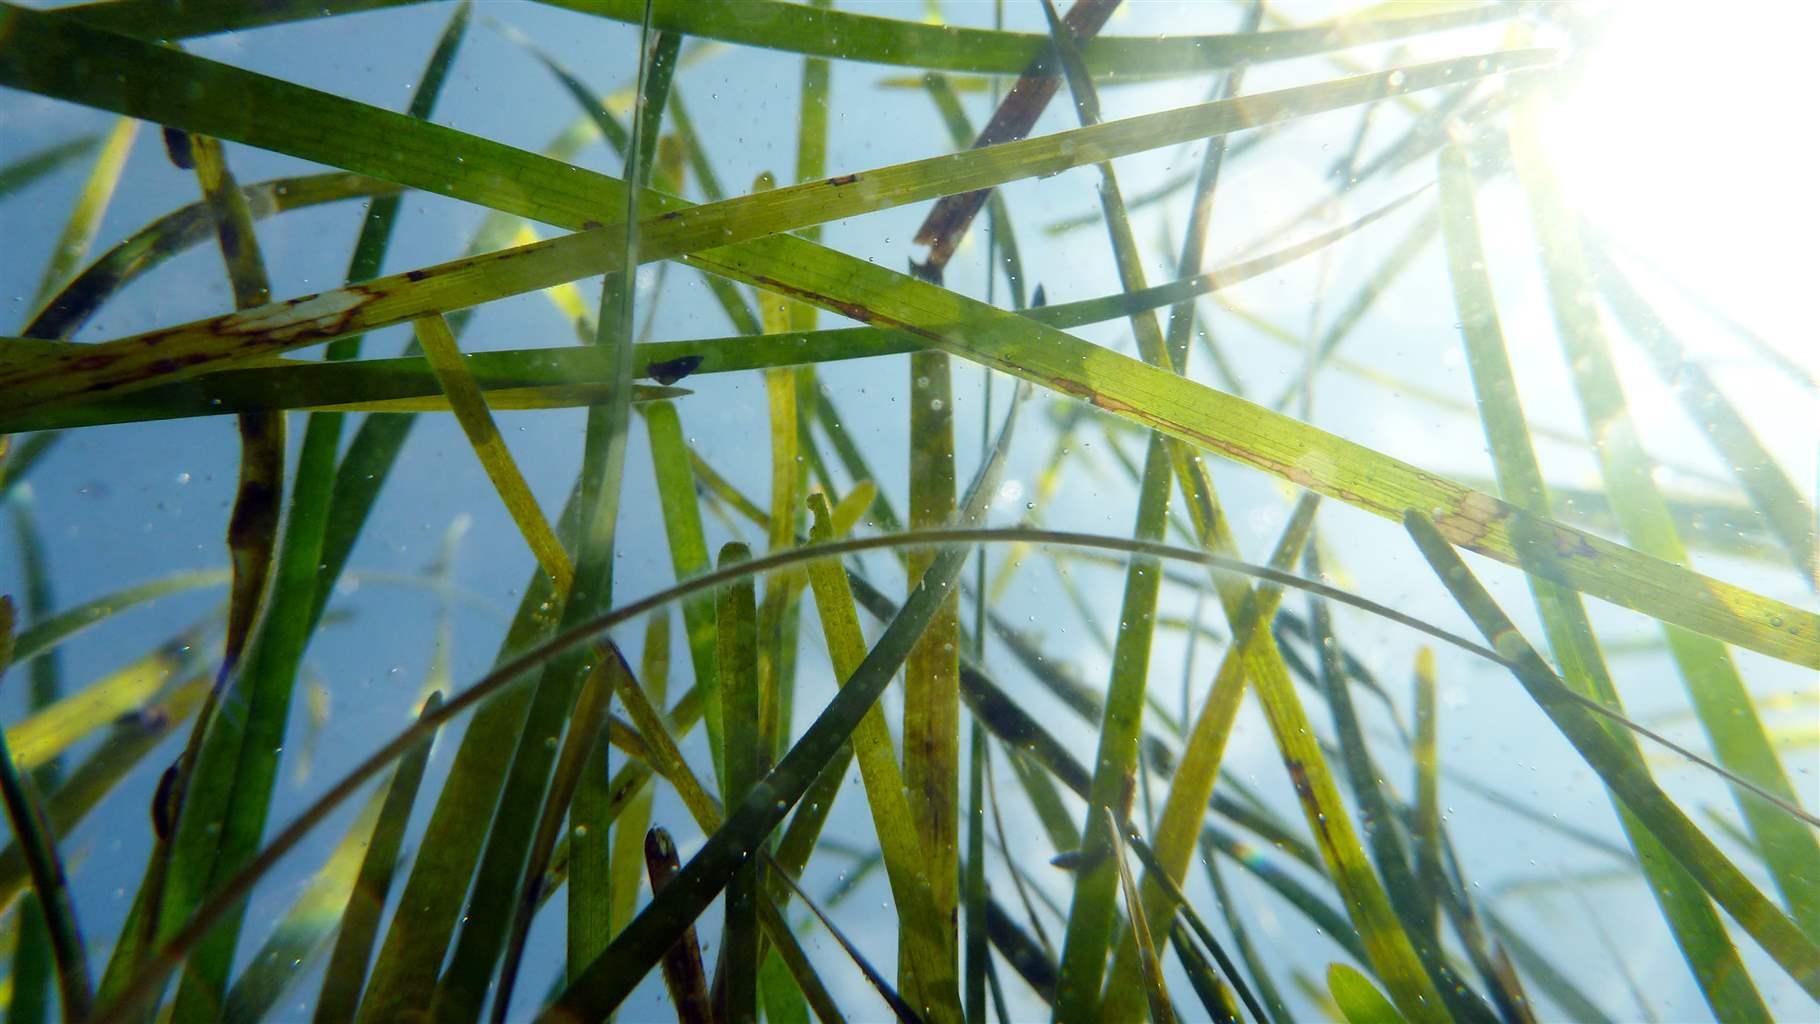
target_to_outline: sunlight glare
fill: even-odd
[[[1776,340],[1797,337],[1810,312],[1808,289],[1795,287],[1794,266],[1807,263],[1820,229],[1820,207],[1811,188],[1816,157],[1809,89],[1798,86],[1820,36],[1820,4],[1764,3],[1719,8],[1682,4],[1620,3],[1578,86],[1549,116],[1551,153],[1571,202],[1631,254],[1641,254],[1676,278],[1720,299],[1746,324]]]

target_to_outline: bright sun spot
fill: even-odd
[[[1813,186],[1817,154],[1810,67],[1820,33],[1820,3],[1770,2],[1721,7],[1631,2],[1617,4],[1614,17],[1578,86],[1547,119],[1554,133],[1549,147],[1571,202],[1631,253],[1643,255],[1678,279],[1724,297],[1750,326],[1791,348],[1812,316],[1810,288],[1799,286],[1820,233],[1820,205]]]
[[[1547,117],[1549,150],[1568,201],[1614,243],[1617,253],[1696,291],[1791,359],[1820,375],[1813,341],[1812,253],[1820,242],[1820,202],[1813,183],[1820,147],[1815,141],[1811,77],[1820,25],[1820,4],[1790,0],[1714,7],[1677,3],[1619,2],[1612,7],[1612,22],[1585,65],[1584,76]],[[1759,360],[1738,359],[1735,336],[1695,330],[1682,339],[1689,349],[1737,366],[1755,366],[1729,383],[1735,402],[1750,394],[1759,431],[1773,424],[1783,443],[1774,445],[1798,480],[1813,481],[1816,411],[1811,394],[1792,387]]]

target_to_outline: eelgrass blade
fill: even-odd
[[[167,737],[179,727],[200,704],[213,672],[202,672],[198,661],[190,674],[161,699],[120,717],[93,754],[78,764],[44,800],[45,818],[54,834],[68,834]],[[0,851],[0,910],[9,910],[31,882],[24,854],[16,838]]]
[[[680,1024],[711,1024],[713,1015],[701,953],[693,927],[683,930],[666,951],[662,959],[664,979]],[[674,843],[666,829],[656,827],[649,830],[644,842],[644,855],[654,898],[667,887],[681,868]]]
[[[28,867],[37,904],[42,911],[56,969],[59,993],[65,1021],[84,1021],[93,1006],[94,994],[81,935],[62,862],[39,799],[0,736],[0,792],[11,828]],[[0,675],[13,663],[16,609],[10,596],[0,596]]]
[[[1129,916],[1131,931],[1138,949],[1146,997],[1153,1024],[1172,1024],[1176,1019],[1164,979],[1162,964],[1133,876],[1125,859],[1123,836],[1118,822],[1108,808],[1103,815],[1104,822],[1113,835],[1112,850]]]
[[[675,579],[680,582],[711,568],[689,458],[690,454],[675,406],[668,401],[649,404],[644,413],[659,501]],[[712,595],[703,595],[683,601],[682,614],[697,689],[702,695],[705,726],[717,785],[725,792],[724,764],[722,754],[722,711],[717,659],[716,603]]]
[[[610,844],[595,841],[595,830],[606,831],[603,811],[610,798],[604,772],[584,772],[571,813],[570,841],[572,850],[580,845],[584,855],[572,860],[571,879],[579,871],[584,877],[579,881],[607,894],[607,904],[603,909],[590,900],[583,906],[570,906],[568,928],[581,932],[576,944],[604,948],[618,928],[634,916],[646,870],[646,849],[650,833],[654,787],[643,787],[614,820]],[[649,693],[650,705],[665,706],[669,679],[671,617],[666,609],[652,613],[647,619],[638,681]],[[604,871],[607,877],[602,881],[588,882],[586,874]],[[586,850],[596,851],[595,863],[587,863]],[[607,853],[606,864],[599,863],[599,851]],[[589,795],[591,787],[601,790]]]
[[[101,140],[99,136],[88,135],[73,138],[53,144],[13,160],[0,168],[0,199],[7,196],[54,172],[69,162],[91,152]]]
[[[1509,362],[1476,222],[1471,171],[1462,152],[1451,147],[1443,153],[1441,168],[1447,251],[1469,366],[1502,492],[1522,507],[1546,514],[1551,500],[1531,443]],[[1719,917],[1690,875],[1682,869],[1631,807],[1620,802],[1619,817],[1666,922],[1713,1011],[1724,1018],[1763,1019],[1768,1015]],[[1569,685],[1578,693],[1615,708],[1621,705],[1580,596],[1533,572],[1527,577],[1552,649]],[[1637,771],[1646,771],[1634,740],[1613,734],[1613,740],[1628,752]],[[1522,553],[1530,564],[1547,560],[1546,547],[1536,544]]]
[[[885,868],[900,914],[899,941],[903,960],[920,979],[921,990],[935,994],[956,995],[951,938],[934,900],[922,839],[917,831],[883,709],[876,705],[866,711],[851,736]],[[809,575],[836,678],[847,686],[866,658],[865,647],[846,573],[834,562],[811,563]],[[811,496],[811,541],[824,542],[836,535],[824,496]]]
[[[119,120],[104,141],[42,275],[32,306],[40,307],[83,261],[99,232],[102,218],[111,202],[140,125],[128,116]]]
[[[920,841],[930,893],[942,923],[938,949],[944,958],[940,978],[954,977],[958,947],[960,723],[958,589],[938,611],[906,658],[903,723],[904,779],[910,798],[911,819]],[[954,514],[956,493],[952,374],[947,353],[926,350],[911,355],[909,362],[908,458],[909,462],[909,523],[912,529],[945,526]],[[920,972],[900,971],[908,997],[940,1022],[959,1009],[957,992],[943,992]],[[941,555],[926,551],[910,553],[907,579],[918,582]]]
[[[845,1019],[776,904],[766,895],[761,895],[758,907],[760,924],[768,941],[768,953],[759,974],[760,994],[767,1024],[808,1024],[811,1009],[817,1019],[832,1024],[845,1024]]]
[[[12,959],[12,993],[8,1001],[9,1019],[25,1024],[39,1024],[48,1018],[55,970],[48,927],[42,908],[34,894],[17,915],[16,947]],[[31,492],[26,490],[12,506],[17,551],[24,578],[24,616],[29,623],[47,616],[57,603],[42,534],[36,522]],[[62,659],[54,653],[34,660],[28,671],[28,706],[37,715],[58,701],[63,689]],[[63,759],[53,756],[34,769],[24,764],[12,737],[5,738],[37,793],[55,792],[62,780]],[[56,835],[47,810],[46,825]]]
[[[989,300],[991,285],[1000,265],[1011,292],[1011,307],[1018,311],[1026,308],[1025,279],[1020,252],[1002,191],[994,189],[989,198],[989,246],[995,255],[988,278]],[[957,147],[969,146],[976,138],[975,132],[948,78],[936,72],[929,72],[921,77],[922,85],[930,94],[949,131],[951,142]]]
[[[1566,209],[1538,137],[1534,96],[1520,104],[1512,123],[1512,143],[1541,254],[1556,327],[1590,437],[1597,440],[1601,471],[1626,538],[1646,553],[1674,564],[1687,565],[1687,555],[1654,479],[1654,469],[1628,405],[1593,297],[1593,282],[1574,218]],[[1719,762],[1790,803],[1800,803],[1785,766],[1768,739],[1732,657],[1721,640],[1665,620],[1663,627],[1672,655]],[[1763,853],[1765,865],[1786,905],[1810,940],[1820,943],[1820,888],[1808,867],[1820,861],[1820,836],[1767,803],[1735,793],[1741,815]]]
[[[1405,514],[1405,525],[1440,578],[1538,704],[1603,781],[1695,880],[1810,995],[1820,999],[1820,952],[1794,922],[1764,896],[1697,828],[1641,769],[1638,763],[1583,706],[1566,698],[1572,694],[1526,641],[1471,573],[1436,526],[1418,510]]]
[[[240,661],[267,606],[267,588],[276,567],[281,506],[285,483],[285,419],[282,413],[262,412],[237,416],[241,453],[235,495],[225,535],[232,573],[221,667],[182,753],[161,781],[153,818],[161,824],[142,886],[145,912],[138,922],[140,951],[154,949],[169,922],[179,921],[205,897],[225,856],[229,873],[257,847],[288,710],[290,678],[275,686],[260,675],[239,676]],[[237,310],[256,307],[270,301],[270,284],[247,208],[218,139],[192,134],[184,142],[213,224]],[[173,1012],[196,1012],[202,1007],[219,1008],[225,995],[240,923],[237,917],[212,936],[179,987]],[[217,730],[216,719],[224,704],[233,711]],[[248,788],[238,796],[235,789],[243,780]]]
[[[1338,1005],[1348,1024],[1400,1024],[1404,1019],[1394,1006],[1366,977],[1350,966],[1339,962],[1329,963],[1327,974],[1328,987],[1334,1002]]]
[[[1386,894],[1426,971],[1456,1019],[1490,1024],[1499,1019],[1488,1004],[1459,977],[1425,927],[1411,858],[1398,827],[1398,808],[1382,781],[1383,777],[1370,750],[1350,691],[1351,683],[1340,664],[1338,642],[1327,605],[1318,599],[1310,600],[1309,625],[1317,656],[1319,683],[1332,715],[1345,774],[1360,810],[1365,841],[1384,884]],[[1311,578],[1324,578],[1316,547],[1310,546],[1304,554],[1304,572]],[[1519,1005],[1500,1005],[1503,1020],[1524,1020],[1526,1011]],[[1476,961],[1480,951],[1472,950]]]
[[[402,892],[400,903],[373,965],[358,1021],[389,1021],[404,1011],[429,1005],[444,960],[487,833],[472,826],[474,820],[493,816],[506,781],[498,770],[499,751],[514,746],[531,710],[532,686],[510,688],[478,710],[465,731]],[[555,594],[549,576],[536,569],[529,575],[519,607],[499,649],[500,662],[536,643],[553,628]],[[573,536],[579,509],[573,493],[558,525],[559,536]]]
[[[568,817],[572,801],[596,750],[605,755],[603,728],[616,686],[616,676],[631,674],[619,650],[608,638],[592,649],[594,664],[582,683],[569,717],[568,728],[542,803],[542,811],[529,844],[518,901],[504,945],[497,989],[493,996],[491,1019],[496,1023],[507,1020],[533,918],[543,896],[542,887],[557,839]],[[577,889],[571,876],[571,900]]]
[[[890,1008],[898,1020],[904,1024],[920,1024],[922,1018],[895,990],[879,971],[870,963],[791,875],[766,855],[767,862],[776,876],[781,878],[835,939]]]
[[[1035,48],[1017,81],[1001,101],[990,120],[973,143],[974,147],[989,146],[1025,138],[1060,87],[1050,47]],[[941,199],[926,217],[913,239],[917,244],[929,246],[929,257],[921,272],[930,280],[939,282],[943,271],[979,210],[984,206],[989,193],[982,188],[950,195]],[[1119,0],[1077,0],[1071,6],[1065,22],[1067,36],[1087,39],[1096,35],[1116,8]],[[1050,10],[1052,36],[1056,20]]]
[[[160,217],[113,246],[51,296],[23,331],[27,337],[68,339],[115,293],[178,254],[208,239],[213,226],[206,203],[200,201]],[[397,196],[400,185],[341,171],[276,179],[240,186],[249,214],[256,221],[285,212],[356,198]]]
[[[657,24],[666,30],[799,53],[892,65],[970,72],[1021,73],[1047,52],[1045,35],[941,26],[841,12],[815,10],[774,0],[704,0],[692,3],[664,3]],[[1121,78],[1190,74],[1242,62],[1308,56],[1335,49],[1503,19],[1509,14],[1493,5],[1477,5],[1432,15],[1339,22],[1323,26],[1250,34],[1101,39],[1082,48],[1089,72]],[[625,21],[637,21],[640,0],[545,0],[551,4]]]
[[[384,804],[340,920],[337,937],[326,967],[313,1018],[320,1024],[353,1020],[360,999],[380,921],[388,899],[406,829],[430,753],[430,744],[421,745],[404,756],[386,787]],[[441,693],[433,693],[423,706],[424,714],[433,713],[442,703]]]
[[[1415,775],[1412,836],[1415,848],[1415,870],[1420,897],[1419,916],[1422,934],[1420,941],[1439,942],[1439,894],[1446,884],[1440,857],[1440,809],[1438,775],[1438,712],[1434,656],[1431,648],[1423,647],[1417,651],[1414,675],[1415,739],[1411,752]]]
[[[466,367],[465,360],[445,319],[439,315],[418,320],[415,333],[428,361],[449,398],[450,406],[501,500],[543,570],[552,577],[557,592],[567,594],[573,581],[573,567],[549,523],[545,518],[495,424],[485,398]]]
[[[749,578],[718,593],[717,618],[719,632],[717,662],[721,688],[723,761],[726,780],[725,793],[729,809],[742,806],[760,779],[758,663],[756,625],[756,598]],[[748,850],[740,854],[744,864],[735,868],[726,884],[725,918],[715,988],[718,1016],[729,1024],[746,1024],[757,1020],[757,973],[760,948],[756,904],[761,897],[757,852]],[[722,548],[717,563],[722,570],[750,559],[745,544],[731,543]],[[636,918],[622,935],[628,935],[638,922]]]
[[[268,1019],[290,989],[328,949],[328,940],[341,924],[353,894],[364,851],[371,846],[386,794],[384,787],[374,791],[331,852],[287,910],[271,926],[266,938],[226,991],[221,1011],[224,1019],[243,1020]]]
[[[54,763],[60,755],[93,733],[148,704],[161,691],[172,676],[185,669],[192,660],[185,648],[200,644],[202,629],[194,626],[143,655],[85,685],[68,696],[38,710],[5,730],[5,739],[18,766],[29,773]],[[53,656],[53,652],[32,663],[34,667]]]

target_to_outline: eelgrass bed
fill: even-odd
[[[1817,549],[1813,496],[1817,365],[1717,275],[1688,275],[1590,193],[1569,126],[1637,22],[1620,7],[1470,3],[1352,5],[704,0],[111,2],[47,10],[0,4],[0,182],[17,337],[0,338],[0,500],[14,529],[0,575],[6,722],[0,779],[12,842],[0,856],[7,1020],[599,1020],[1438,1020],[1801,1019],[1820,1012]]]

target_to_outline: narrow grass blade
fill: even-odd
[[[717,663],[721,686],[723,757],[728,807],[741,807],[760,779],[758,666],[755,593],[750,579],[719,592],[717,610],[719,633]],[[724,925],[716,987],[719,1016],[731,1024],[757,1020],[757,973],[760,957],[757,905],[759,898],[757,853],[749,850],[740,855],[746,863],[736,868],[727,882]],[[745,545],[734,543],[723,546],[717,563],[722,570],[749,559]],[[622,937],[638,925],[635,919]]]
[[[404,1011],[429,1005],[487,834],[471,825],[476,820],[492,819],[506,781],[499,769],[499,751],[513,749],[531,710],[533,686],[522,686],[507,690],[478,710],[468,725],[444,783],[401,896],[400,903],[374,963],[358,1020],[389,1021]],[[555,600],[550,578],[539,570],[530,574],[517,612],[500,647],[499,661],[534,644],[553,628]],[[558,526],[559,535],[572,535],[579,510],[573,496]]]
[[[1114,837],[1113,852],[1131,924],[1131,930],[1138,948],[1146,996],[1153,1024],[1172,1024],[1176,1019],[1164,979],[1162,964],[1138,892],[1135,880],[1125,859],[1123,839],[1119,824],[1108,809],[1102,817]]]
[[[38,905],[42,910],[56,968],[59,993],[66,1021],[85,1020],[94,1004],[94,991],[64,869],[38,797],[8,750],[4,738],[0,736],[0,789],[11,828],[26,861]],[[12,665],[15,630],[15,608],[10,596],[0,596],[0,674]]]
[[[416,335],[428,361],[449,398],[450,405],[499,496],[543,570],[552,577],[556,591],[567,594],[573,581],[573,568],[553,529],[545,518],[495,424],[485,398],[465,367],[465,360],[445,319],[438,315],[417,320]]]
[[[142,949],[152,949],[167,926],[181,920],[206,896],[225,857],[225,874],[252,855],[263,827],[289,703],[290,678],[275,686],[264,674],[238,675],[242,657],[267,604],[267,588],[274,574],[285,476],[285,420],[282,413],[263,412],[237,416],[241,453],[237,484],[225,537],[232,571],[221,667],[184,750],[164,779],[153,820],[163,820],[143,887],[146,911],[140,925]],[[181,138],[209,211],[237,310],[259,306],[270,300],[270,285],[250,216],[218,139],[172,132],[166,140]],[[179,986],[173,1013],[217,1012],[225,995],[240,923],[236,916],[210,938]],[[217,730],[215,721],[223,701],[235,712]]]
[[[691,926],[683,930],[664,954],[662,962],[665,981],[680,1024],[712,1024],[713,1013],[700,951],[694,930]],[[648,831],[644,844],[646,865],[654,898],[667,887],[681,869],[674,843],[665,829],[658,827]]]
[[[965,72],[1018,74],[1047,53],[1048,38],[1042,35],[936,25],[813,8],[771,0],[668,0],[658,5],[655,23],[661,29],[741,44],[847,60]],[[1251,34],[1104,39],[1083,46],[1083,57],[1091,73],[1121,78],[1190,74],[1242,62],[1309,56],[1340,48],[1503,19],[1510,13],[1488,3],[1433,15],[1337,22],[1324,26]],[[636,23],[643,9],[642,0],[545,0],[552,5]]]
[[[1539,513],[1549,510],[1549,498],[1517,394],[1475,220],[1471,171],[1462,152],[1451,148],[1442,157],[1443,200],[1449,263],[1471,372],[1502,492],[1512,501]],[[1631,807],[1620,802],[1619,817],[1671,932],[1715,1013],[1730,1019],[1764,1019],[1766,1011],[1713,906]],[[1583,604],[1577,595],[1533,572],[1528,579],[1554,654],[1574,691],[1617,709],[1621,705]],[[1634,741],[1614,733],[1613,740],[1629,753],[1634,771],[1647,772]],[[1545,546],[1536,545],[1524,553],[1531,564],[1548,559]]]
[[[507,1020],[533,918],[543,896],[542,887],[558,836],[563,828],[584,770],[590,766],[595,749],[605,753],[601,742],[608,708],[616,688],[614,676],[631,673],[616,645],[606,639],[592,650],[594,665],[585,677],[568,718],[568,729],[554,767],[535,830],[528,845],[518,901],[504,945],[498,986],[493,994],[492,1019],[496,1024]]]
[[[1405,1020],[1390,1001],[1361,974],[1355,969],[1343,963],[1329,963],[1327,974],[1329,992],[1349,1024],[1396,1024]]]
[[[576,884],[593,886],[596,895],[584,899],[571,896],[568,929],[582,932],[575,944],[579,947],[604,949],[614,933],[634,916],[646,866],[645,852],[651,827],[653,790],[646,786],[614,820],[611,847],[603,843],[592,844],[596,850],[607,850],[606,864],[587,864],[584,858],[574,860],[571,875],[582,872]],[[662,708],[666,701],[670,661],[670,615],[663,609],[647,618],[638,682],[649,692],[650,703]],[[586,772],[571,811],[571,846],[593,837],[595,829],[605,830],[604,811],[610,795],[606,790],[604,773]],[[601,873],[604,866],[606,878],[590,883],[586,877],[589,872]],[[603,893],[607,904],[604,908],[595,904]],[[590,796],[591,786],[601,791]]]
[[[95,751],[71,770],[44,802],[46,821],[53,834],[68,834],[198,708],[206,691],[212,672],[196,672],[174,687],[162,699],[122,716]],[[0,851],[0,911],[9,910],[31,881],[22,849],[16,839]]]
[[[86,135],[55,143],[16,159],[0,167],[0,199],[5,197],[56,171],[67,163],[91,152],[101,140],[99,136]]]
[[[883,710],[875,704],[865,712],[851,737],[889,882],[900,912],[899,944],[922,992],[952,998],[958,995],[951,935],[934,899],[922,839],[917,830]],[[836,562],[811,563],[809,575],[836,678],[847,686],[866,658],[865,647],[846,574]],[[810,497],[811,541],[824,542],[834,538],[834,529],[824,496]]]
[[[1430,941],[1420,911],[1420,901],[1409,852],[1397,827],[1398,809],[1383,786],[1382,775],[1366,739],[1338,653],[1340,649],[1327,605],[1315,598],[1310,601],[1309,623],[1318,663],[1318,679],[1333,718],[1342,763],[1361,815],[1364,837],[1390,903],[1429,976],[1455,1019],[1491,1024],[1498,1019],[1478,994],[1468,987],[1447,962],[1438,943]],[[1315,547],[1310,547],[1304,554],[1305,574],[1314,579],[1324,577]],[[1504,1006],[1506,1018],[1521,1020],[1523,1016]]]
[[[116,122],[101,148],[42,275],[33,304],[38,307],[68,278],[83,261],[98,234],[102,218],[111,202],[139,127],[139,123],[128,116]]]
[[[1282,597],[1281,587],[1248,588],[1228,612],[1234,638],[1221,660],[1208,694],[1193,721],[1154,833],[1158,857],[1171,883],[1180,884],[1185,877],[1218,776],[1218,768],[1249,679],[1254,686],[1260,677],[1269,676],[1287,685],[1286,669],[1268,626]],[[1319,499],[1309,494],[1298,502],[1271,556],[1271,566],[1286,570],[1293,566],[1312,531]],[[1113,968],[1113,1006],[1130,1007],[1130,997],[1118,995],[1133,979],[1135,947],[1122,943]],[[1163,909],[1162,881],[1146,872],[1144,890],[1146,913],[1160,919]]]
[[[136,659],[86,685],[61,700],[39,710],[5,730],[5,739],[19,768],[30,773],[49,764],[81,740],[148,704],[191,659],[185,655],[185,647],[200,643],[200,629],[191,629]]]
[[[922,1017],[899,995],[885,978],[861,953],[791,875],[767,856],[767,861],[775,875],[782,879],[836,940],[892,1011],[895,1017],[904,1024],[920,1024]]]
[[[1415,796],[1413,821],[1411,827],[1415,849],[1416,872],[1421,896],[1420,914],[1423,942],[1439,942],[1439,894],[1446,884],[1440,856],[1440,807],[1438,777],[1438,713],[1434,656],[1431,647],[1418,649],[1415,666],[1415,742],[1411,752],[1415,770]]]
[[[679,583],[711,568],[689,458],[690,454],[674,404],[658,401],[644,410],[659,500],[675,578]],[[683,602],[682,613],[697,689],[702,695],[706,730],[716,779],[725,792],[721,694],[718,669],[716,606],[712,595],[703,595]]]
[[[354,1020],[383,911],[386,906],[399,854],[430,752],[430,744],[423,744],[404,756],[386,788],[385,799],[340,921],[338,933],[325,973],[313,1016],[321,1024]],[[443,703],[438,692],[425,702],[424,713],[432,713]]]
[[[352,823],[288,909],[271,926],[266,938],[226,991],[222,1013],[224,1019],[255,1020],[270,1018],[289,990],[329,948],[328,939],[342,923],[352,897],[365,850],[370,849],[386,797],[384,787],[372,793]]]
[[[1713,899],[1810,995],[1820,999],[1820,950],[1707,839],[1583,706],[1564,698],[1571,693],[1520,635],[1453,550],[1452,545],[1430,520],[1412,509],[1404,523],[1439,576],[1534,699],[1615,794]]]
[[[27,337],[69,339],[96,311],[118,291],[178,254],[209,239],[213,226],[206,203],[198,202],[159,217],[108,250],[47,299],[23,332]],[[282,213],[356,198],[396,196],[400,185],[341,171],[320,174],[277,178],[240,187],[249,215],[256,221]]]
[[[1055,56],[1047,47],[1036,50],[982,132],[971,144],[976,147],[994,145],[1026,137],[1057,91],[1060,81],[1054,73]],[[929,213],[913,239],[917,244],[930,246],[929,258],[921,271],[928,280],[939,282],[943,271],[977,213],[985,204],[988,192],[977,189],[944,197]],[[1063,33],[1070,37],[1090,38],[1098,33],[1117,6],[1117,0],[1078,0],[1070,8]],[[1056,21],[1051,11],[1052,31]]]
[[[769,951],[760,973],[760,990],[767,1024],[808,1024],[811,1009],[818,1020],[836,1024],[844,1024],[845,1019],[776,905],[767,895],[761,895],[758,906],[760,924],[769,943]]]
[[[939,942],[931,941],[931,951],[939,950],[944,959],[940,974],[927,982],[954,976],[958,939],[956,929],[959,894],[959,648],[958,591],[938,611],[905,661],[904,720],[904,783],[908,791],[912,823],[919,838],[930,893],[942,923]],[[956,489],[954,458],[953,393],[949,356],[939,352],[918,352],[909,360],[909,523],[912,528],[945,526],[954,514]],[[913,982],[905,987],[912,1004],[931,1008],[959,994],[925,987],[921,972],[904,972]],[[907,562],[908,579],[917,582],[940,555],[934,552],[913,552]]]
[[[1567,210],[1541,150],[1533,96],[1521,104],[1513,121],[1511,139],[1544,263],[1545,276],[1558,333],[1590,437],[1597,439],[1601,470],[1625,536],[1642,551],[1671,563],[1687,565],[1687,555],[1654,479],[1654,464],[1641,444],[1593,298],[1594,285],[1573,217]],[[1729,652],[1720,640],[1666,621],[1663,628],[1673,657],[1719,762],[1792,804],[1800,802],[1782,761],[1770,743]],[[1820,861],[1820,840],[1813,831],[1763,801],[1737,794],[1740,811],[1787,906],[1810,940],[1820,942],[1820,888],[1808,867]]]

